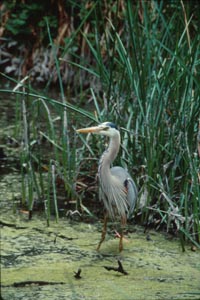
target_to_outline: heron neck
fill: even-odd
[[[99,164],[99,170],[100,174],[103,170],[104,172],[104,176],[110,172],[110,166],[116,157],[119,151],[120,143],[120,134],[118,134],[115,136],[110,138],[109,145],[107,149],[104,152],[101,157]]]

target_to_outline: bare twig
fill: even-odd
[[[121,262],[120,261],[119,259],[118,261],[118,267],[116,267],[104,266],[105,269],[109,271],[112,271],[110,270],[114,271],[119,272],[125,275],[128,275],[128,272],[125,271],[123,267]]]

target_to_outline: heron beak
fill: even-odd
[[[98,126],[93,126],[95,127],[91,127],[78,129],[77,128],[76,132],[81,133],[97,133],[101,131],[103,129]]]

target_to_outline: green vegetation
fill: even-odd
[[[163,226],[173,232],[178,232],[183,246],[185,240],[189,240],[197,246],[200,240],[200,217],[199,156],[197,148],[198,125],[200,116],[200,83],[199,79],[200,65],[200,36],[198,26],[200,11],[198,2],[178,1],[82,1],[80,5],[77,1],[69,1],[68,6],[63,3],[68,30],[61,34],[60,30],[64,25],[55,30],[57,21],[52,14],[42,17],[38,26],[42,25],[44,37],[39,39],[42,46],[48,38],[48,47],[54,72],[47,72],[48,78],[42,92],[34,89],[32,79],[37,73],[34,68],[27,71],[29,83],[23,82],[21,87],[0,91],[6,93],[14,93],[16,97],[16,138],[24,140],[21,145],[22,203],[28,203],[30,212],[35,202],[40,201],[44,203],[48,223],[53,206],[57,219],[59,215],[59,207],[58,178],[61,182],[68,203],[74,203],[73,210],[78,208],[91,215],[93,210],[84,199],[89,197],[94,200],[95,192],[84,192],[94,179],[99,153],[105,148],[97,136],[85,141],[75,134],[75,128],[106,120],[113,121],[121,127],[122,139],[122,148],[117,163],[127,166],[136,180],[140,190],[136,220],[159,228]],[[22,15],[15,24],[10,17],[5,24],[5,32],[17,35],[24,34],[25,24],[30,12],[33,8],[29,4],[27,15],[22,8],[24,23],[20,22]],[[49,87],[56,82],[61,96],[57,101],[48,97]],[[20,80],[4,74],[12,83],[19,84]],[[38,5],[34,4],[34,11],[42,8]],[[75,191],[74,184],[80,187]]]

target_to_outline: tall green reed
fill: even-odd
[[[200,238],[199,218],[200,214],[198,170],[198,163],[196,141],[200,108],[199,94],[200,84],[197,78],[197,69],[199,65],[198,55],[199,51],[199,35],[190,38],[190,30],[195,30],[192,26],[192,16],[187,18],[184,11],[178,4],[172,15],[163,13],[163,2],[153,2],[152,6],[142,1],[142,7],[135,7],[128,0],[124,12],[123,26],[119,28],[117,18],[119,14],[118,9],[111,19],[99,19],[103,14],[101,5],[96,7],[96,21],[93,35],[98,38],[91,40],[87,35],[83,35],[94,59],[94,67],[90,67],[89,74],[98,74],[107,98],[106,102],[96,98],[93,91],[94,104],[99,103],[97,112],[101,120],[113,120],[124,128],[123,136],[125,140],[123,149],[128,148],[128,151],[122,153],[122,163],[127,163],[132,170],[136,165],[136,173],[143,190],[147,191],[146,196],[146,206],[144,210],[143,217],[146,222],[155,214],[160,214],[160,224],[164,223],[168,224],[168,229],[173,228],[194,242]],[[100,37],[104,33],[104,43]],[[81,64],[79,68],[86,68]],[[106,65],[102,62],[106,61]]]
[[[196,141],[200,108],[199,94],[200,84],[197,76],[199,68],[199,35],[196,31],[196,25],[194,17],[188,14],[189,10],[184,9],[185,1],[175,5],[161,1],[141,2],[133,3],[129,1],[120,5],[121,1],[111,2],[107,4],[98,0],[90,9],[82,11],[83,17],[81,23],[69,38],[65,40],[65,45],[58,48],[53,42],[47,20],[47,26],[57,72],[61,97],[61,101],[56,101],[36,92],[29,87],[29,96],[33,101],[33,106],[40,104],[40,109],[46,112],[47,122],[49,130],[41,129],[39,136],[44,138],[54,150],[54,154],[51,158],[55,165],[56,172],[63,175],[65,187],[69,197],[73,194],[73,184],[76,180],[80,166],[80,161],[84,162],[84,155],[96,157],[96,153],[103,150],[103,145],[95,142],[93,151],[86,141],[82,147],[77,149],[77,141],[71,130],[74,117],[71,112],[76,115],[81,114],[82,118],[88,118],[88,122],[101,122],[107,120],[116,122],[121,128],[123,142],[121,152],[118,158],[118,163],[128,167],[135,177],[140,188],[140,197],[145,203],[144,207],[139,204],[142,214],[142,220],[147,223],[156,218],[160,226],[164,224],[167,229],[179,232],[181,239],[188,239],[195,243],[200,240],[200,213],[198,172],[199,168]],[[79,70],[83,71],[86,79],[96,83],[88,89],[74,87],[74,94],[80,95],[81,101],[73,105],[67,99],[60,72],[60,66],[64,60],[76,70],[79,77]],[[87,55],[86,60],[83,53],[79,56],[71,50],[80,38],[81,32]],[[79,107],[84,98],[93,100],[92,107],[94,113],[89,113]],[[52,112],[61,118],[58,129],[53,133],[51,127],[56,128],[58,124],[54,119]],[[48,166],[49,181],[48,199],[50,199],[50,187],[52,180],[52,172]],[[49,217],[49,205],[47,200],[46,210]],[[66,53],[70,53],[68,61],[64,58]],[[80,160],[77,164],[77,153]],[[83,83],[83,78],[79,82]]]
[[[29,211],[29,218],[31,218],[34,207],[43,204],[48,226],[49,225],[51,214],[54,212],[57,222],[59,218],[59,205],[64,206],[59,201],[58,191],[59,187],[56,181],[60,181],[63,185],[62,191],[65,195],[66,203],[72,199],[76,199],[78,204],[78,197],[75,190],[75,184],[77,179],[80,161],[77,161],[77,138],[73,124],[70,124],[70,137],[68,131],[68,136],[70,143],[70,153],[63,143],[62,118],[64,108],[71,115],[78,112],[82,117],[86,116],[92,120],[96,120],[93,115],[70,104],[61,102],[42,95],[35,91],[29,92],[30,86],[24,86],[21,92],[17,89],[11,90],[1,90],[1,92],[14,94],[20,102],[22,113],[18,115],[17,125],[21,127],[17,132],[16,139],[21,140],[20,157],[22,184],[22,203]],[[67,167],[64,160],[68,162]],[[86,212],[87,208],[82,207]]]

